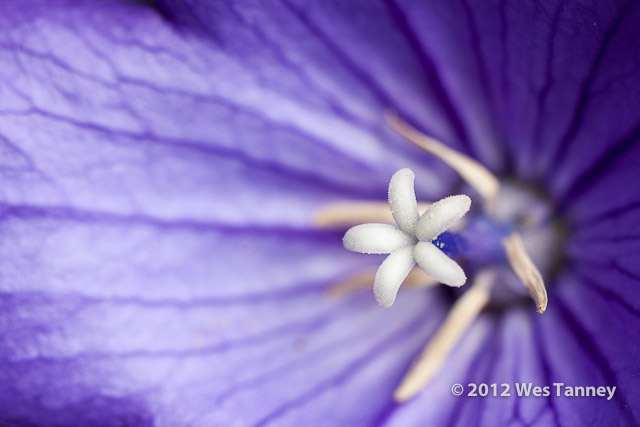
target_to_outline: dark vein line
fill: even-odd
[[[304,183],[346,194],[352,194],[356,191],[354,187],[316,173],[312,173],[305,169],[294,167],[271,160],[261,159],[250,156],[244,151],[229,147],[225,147],[221,144],[212,145],[202,141],[182,138],[162,137],[158,135],[144,132],[136,132],[120,129],[111,129],[97,123],[80,121],[71,117],[63,116],[36,108],[32,108],[27,111],[0,111],[0,114],[25,115],[37,115],[74,126],[83,129],[111,136],[104,140],[110,143],[124,145],[112,136],[121,136],[132,140],[148,142],[157,146],[181,150],[189,150],[203,155],[234,159],[253,169],[258,169],[290,177],[296,182]],[[375,198],[376,188],[357,190],[371,197]]]
[[[578,344],[584,349],[586,354],[590,357],[594,365],[600,370],[608,384],[617,386],[617,395],[615,400],[618,404],[622,413],[627,419],[631,421],[630,425],[640,425],[640,423],[635,419],[633,414],[629,409],[630,407],[627,400],[619,386],[617,376],[611,367],[609,361],[596,345],[594,336],[579,322],[572,312],[559,297],[555,304],[561,312],[567,325],[573,332]]]
[[[591,217],[584,221],[579,222],[579,225],[584,228],[586,226],[602,220],[613,218],[619,215],[627,213],[634,209],[640,208],[640,201],[634,201],[625,205],[609,209],[606,209]]]
[[[564,193],[566,195],[559,204],[561,212],[566,210],[570,207],[571,203],[600,181],[600,178],[613,169],[618,162],[626,159],[631,149],[638,147],[638,142],[640,139],[640,122],[631,128],[628,134],[618,141],[610,145],[608,149],[592,163],[592,165],[573,179],[573,183]]]
[[[489,354],[487,353],[488,349],[494,347],[496,338],[494,334],[490,339],[485,339],[484,343],[479,350],[477,350],[473,358],[468,366],[469,366],[465,373],[465,381],[469,383],[469,378],[473,378],[474,375],[481,363],[485,361]],[[459,418],[463,412],[462,408],[469,403],[466,398],[461,397],[457,399],[453,409],[447,420],[443,425],[451,427],[455,426]]]
[[[534,328],[533,329],[533,335],[535,343],[535,347],[539,349],[540,361],[544,378],[545,384],[552,384],[551,375],[551,366],[547,347],[543,337],[541,321],[538,318],[533,321]],[[555,426],[561,426],[558,410],[555,406],[553,398],[549,397],[546,401],[547,405],[553,416]],[[539,415],[543,412],[542,408]]]
[[[306,227],[301,227],[270,225],[237,225],[205,220],[182,218],[171,218],[167,219],[155,217],[145,214],[122,214],[110,212],[63,206],[45,206],[25,205],[0,202],[0,222],[10,218],[40,218],[64,221],[70,220],[87,223],[103,223],[108,225],[129,226],[148,226],[164,229],[183,229],[201,232],[212,231],[229,234],[240,233],[250,233],[279,236],[284,237],[293,235],[313,237],[326,237],[329,242],[336,234],[340,235],[342,231],[318,229]]]
[[[352,308],[345,303],[326,312],[322,312],[313,318],[301,320],[293,319],[288,323],[274,327],[258,334],[251,335],[234,340],[195,348],[179,349],[139,350],[125,351],[113,353],[94,351],[88,351],[60,357],[38,355],[33,357],[27,357],[11,362],[17,364],[42,363],[65,363],[70,360],[81,361],[140,359],[175,359],[208,357],[212,355],[235,350],[239,348],[250,347],[271,342],[277,337],[294,334],[303,331],[315,331],[323,328],[330,323],[334,322],[342,316],[353,314]]]
[[[618,294],[609,289],[602,287],[599,282],[598,282],[585,273],[578,270],[577,273],[588,286],[590,288],[598,293],[608,301],[612,301],[616,303],[624,308],[631,314],[637,317],[640,317],[640,310],[634,307],[626,300]]]
[[[264,426],[271,423],[285,415],[292,410],[302,405],[320,395],[324,392],[347,381],[356,373],[361,370],[374,360],[379,355],[391,349],[400,341],[408,335],[414,332],[422,326],[424,322],[424,313],[419,313],[419,315],[403,328],[386,336],[361,356],[350,363],[336,375],[325,380],[293,399],[286,402],[265,416],[255,423],[255,427]]]
[[[459,113],[445,87],[441,75],[432,59],[419,39],[410,22],[407,16],[397,4],[394,0],[384,0],[384,4],[387,6],[390,15],[398,28],[404,36],[415,55],[430,85],[441,105],[454,130],[459,141],[467,150],[471,151],[471,145],[468,139],[468,135]]]
[[[533,149],[532,145],[542,140],[543,113],[545,108],[547,99],[553,85],[552,73],[553,69],[555,50],[555,37],[557,33],[560,20],[566,0],[562,0],[560,3],[552,20],[549,36],[547,39],[547,53],[545,61],[545,76],[543,86],[538,92],[536,102],[536,107],[534,122],[534,131],[532,140],[527,145],[526,149],[529,153]]]
[[[605,34],[599,50],[586,78],[582,83],[580,94],[575,111],[566,130],[557,143],[552,145],[553,149],[550,165],[547,169],[547,175],[551,176],[567,154],[568,148],[572,142],[582,122],[589,99],[589,91],[607,51],[610,41],[620,28],[621,24],[631,8],[635,4],[635,0],[629,0],[621,10],[611,27]]]

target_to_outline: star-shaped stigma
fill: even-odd
[[[466,281],[466,275],[459,265],[431,242],[467,213],[471,204],[471,199],[465,195],[457,195],[444,198],[432,204],[420,216],[414,188],[415,173],[406,168],[398,171],[393,175],[389,183],[388,198],[390,209],[397,226],[379,223],[362,224],[350,228],[343,237],[344,247],[350,251],[368,254],[390,254],[381,264],[376,273],[374,283],[374,294],[377,301],[382,307],[390,307],[394,302],[400,286],[416,264],[434,280],[453,287],[461,287]]]

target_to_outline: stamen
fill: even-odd
[[[385,119],[394,130],[419,147],[429,152],[439,158],[452,168],[470,185],[484,198],[485,202],[489,203],[494,199],[498,192],[500,187],[499,180],[484,166],[473,159],[448,147],[440,142],[420,132],[398,117],[395,112],[389,111],[385,113]]]
[[[313,226],[320,228],[335,228],[348,227],[363,223],[386,223],[391,224],[395,223],[388,203],[376,201],[346,201],[332,204],[331,204],[317,211],[313,219]],[[418,203],[418,209],[421,214],[429,207],[430,203]]]
[[[371,269],[373,270],[361,272],[349,277],[343,281],[337,283],[329,287],[325,293],[331,298],[339,298],[349,293],[356,291],[365,289],[370,290],[372,287],[375,279],[377,268]],[[405,279],[403,283],[403,287],[422,288],[430,287],[439,283],[429,276],[421,268],[414,268]]]
[[[524,284],[529,293],[536,303],[538,313],[542,314],[546,309],[548,301],[547,292],[544,282],[538,269],[526,251],[522,239],[518,233],[514,233],[504,239],[502,243],[511,266],[514,271]]]
[[[403,402],[415,396],[433,377],[440,369],[456,344],[490,299],[490,289],[494,275],[486,271],[479,273],[474,283],[454,304],[442,325],[415,361],[394,394],[394,399],[398,402]]]

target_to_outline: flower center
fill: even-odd
[[[520,236],[527,253],[542,275],[547,281],[556,274],[563,260],[563,249],[566,231],[562,219],[556,215],[552,200],[542,192],[533,187],[525,185],[514,180],[501,181],[500,191],[487,208],[470,215],[468,223],[460,233],[458,239],[463,241],[454,245],[465,271],[473,275],[486,268],[492,268],[497,271],[497,279],[493,285],[491,296],[487,309],[503,310],[514,306],[531,305],[531,298],[519,278],[513,275],[505,249],[502,242],[512,233],[516,233]]]
[[[473,159],[423,134],[392,113],[384,116],[393,129],[420,148],[436,156],[455,170],[481,201],[460,228],[447,231],[470,209],[471,201],[467,195],[451,196],[429,205],[423,212],[416,200],[413,188],[414,173],[407,168],[396,172],[390,181],[388,198],[390,211],[378,204],[347,203],[333,206],[318,212],[314,222],[319,226],[347,225],[366,210],[366,217],[380,220],[373,223],[356,225],[346,232],[343,242],[346,249],[363,253],[389,254],[373,277],[366,274],[355,283],[373,283],[374,293],[379,304],[385,307],[392,306],[401,283],[411,283],[416,264],[426,273],[416,279],[423,286],[431,286],[437,282],[457,288],[467,283],[465,271],[472,276],[472,283],[462,291],[452,291],[456,298],[441,326],[409,369],[394,393],[394,399],[399,402],[408,400],[420,391],[440,369],[466,330],[483,309],[503,310],[534,301],[538,312],[542,314],[547,309],[548,299],[542,272],[547,276],[554,273],[561,259],[564,236],[564,226],[554,213],[553,203],[541,193],[517,182],[502,182],[485,167]],[[377,222],[388,222],[391,217],[396,226]],[[345,288],[344,284],[338,284],[333,290]],[[355,216],[346,213],[351,211],[358,212]]]

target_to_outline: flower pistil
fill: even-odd
[[[457,343],[474,320],[491,301],[492,291],[503,263],[508,263],[535,302],[538,313],[544,313],[548,303],[546,289],[540,272],[527,251],[519,231],[522,221],[512,219],[513,198],[502,188],[499,180],[484,166],[472,159],[419,132],[393,113],[386,113],[385,119],[397,132],[424,150],[437,156],[455,170],[482,197],[482,212],[470,220],[469,232],[453,232],[447,231],[468,212],[471,206],[471,198],[463,194],[446,197],[432,204],[417,202],[414,188],[415,174],[407,168],[395,172],[390,181],[388,195],[389,208],[378,202],[345,202],[327,207],[316,214],[316,226],[329,227],[351,225],[365,219],[373,222],[356,225],[348,229],[343,238],[345,249],[366,254],[389,254],[374,274],[366,273],[332,287],[330,293],[343,294],[345,290],[357,288],[373,280],[373,290],[377,302],[384,307],[392,306],[400,287],[405,281],[414,286],[418,283],[432,285],[437,282],[454,287],[463,287],[467,279],[465,272],[451,257],[467,258],[475,270],[472,286],[456,300],[443,323],[410,368],[394,394],[395,400],[401,402],[411,398],[421,390],[439,370]],[[535,224],[539,215],[527,215]],[[416,276],[416,263],[422,273]],[[488,253],[475,254],[474,250]]]

